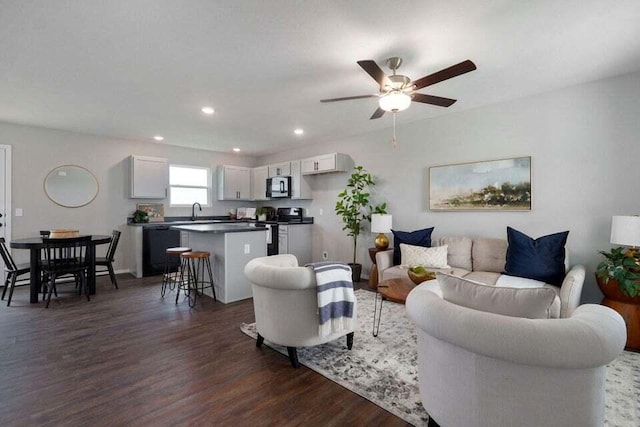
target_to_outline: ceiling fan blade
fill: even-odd
[[[415,93],[411,95],[413,101],[423,103],[430,104],[443,107],[449,107],[457,101],[453,99],[441,97],[423,94]]]
[[[378,107],[371,117],[370,116],[370,120],[375,119],[377,119],[381,117],[385,114],[386,111],[379,107]]]
[[[360,95],[358,96],[353,96],[337,98],[327,99],[323,99],[319,101],[323,103],[341,101],[357,99],[370,98],[376,98],[379,96],[377,95]]]
[[[385,84],[389,84],[390,83],[387,76],[379,66],[372,60],[360,60],[362,61],[357,61],[358,65],[374,79],[379,85],[381,89],[384,88]]]
[[[471,71],[476,70],[476,66],[471,60],[467,60],[460,63],[424,77],[414,81],[411,84],[415,86],[414,90],[417,90],[463,74]]]

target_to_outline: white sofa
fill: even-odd
[[[298,265],[298,260],[294,255],[286,254],[255,258],[246,264],[244,271],[245,275],[252,285],[253,301],[258,339],[256,345],[260,347],[263,339],[287,347],[290,360],[294,367],[298,368],[297,347],[313,346],[332,341],[346,335],[348,350],[353,346],[354,330],[357,326],[357,300],[353,308],[353,328],[339,333],[332,333],[326,336],[319,336],[318,298],[315,273],[311,268]]]
[[[432,246],[440,246],[447,245],[447,263],[452,268],[436,270],[488,285],[510,287],[547,287],[553,289],[557,294],[557,298],[552,308],[551,315],[555,318],[565,318],[570,316],[580,303],[581,294],[585,276],[584,266],[578,265],[569,268],[567,255],[565,262],[567,274],[560,288],[543,282],[501,274],[505,267],[507,247],[507,241],[503,239],[459,237],[443,237],[432,241]],[[407,277],[408,271],[406,267],[393,265],[393,249],[376,253],[376,262],[380,281],[398,277]],[[440,296],[442,295],[436,280],[427,282],[431,290]]]
[[[447,427],[509,427],[514,426],[601,427],[604,422],[606,365],[620,354],[626,342],[625,322],[615,311],[603,306],[588,304],[580,306],[567,319],[530,319],[500,315],[472,309],[454,304],[439,297],[429,290],[426,282],[413,289],[406,301],[407,314],[418,327],[418,373],[421,398],[425,408],[432,418],[429,424]]]

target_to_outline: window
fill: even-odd
[[[170,193],[170,206],[190,205],[197,202],[204,206],[209,206],[209,174],[210,172],[209,168],[200,167],[182,166],[170,165],[169,171]]]

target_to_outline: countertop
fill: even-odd
[[[189,232],[208,233],[216,233],[220,234],[224,233],[243,232],[262,231],[266,231],[265,226],[256,226],[256,224],[243,222],[236,222],[234,223],[212,223],[204,224],[182,225],[171,225],[170,228],[172,229]]]
[[[127,225],[135,227],[149,227],[166,226],[189,225],[216,224],[253,224],[257,223],[285,225],[306,224],[314,224],[314,217],[304,217],[300,220],[294,220],[290,222],[276,221],[241,220],[232,220],[228,218],[221,219],[219,218],[212,219],[204,218],[193,221],[186,219],[175,219],[170,219],[167,221],[161,222],[139,223],[128,223]]]

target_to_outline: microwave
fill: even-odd
[[[266,197],[271,198],[287,198],[291,197],[291,176],[275,176],[273,177],[267,178],[266,193]]]

